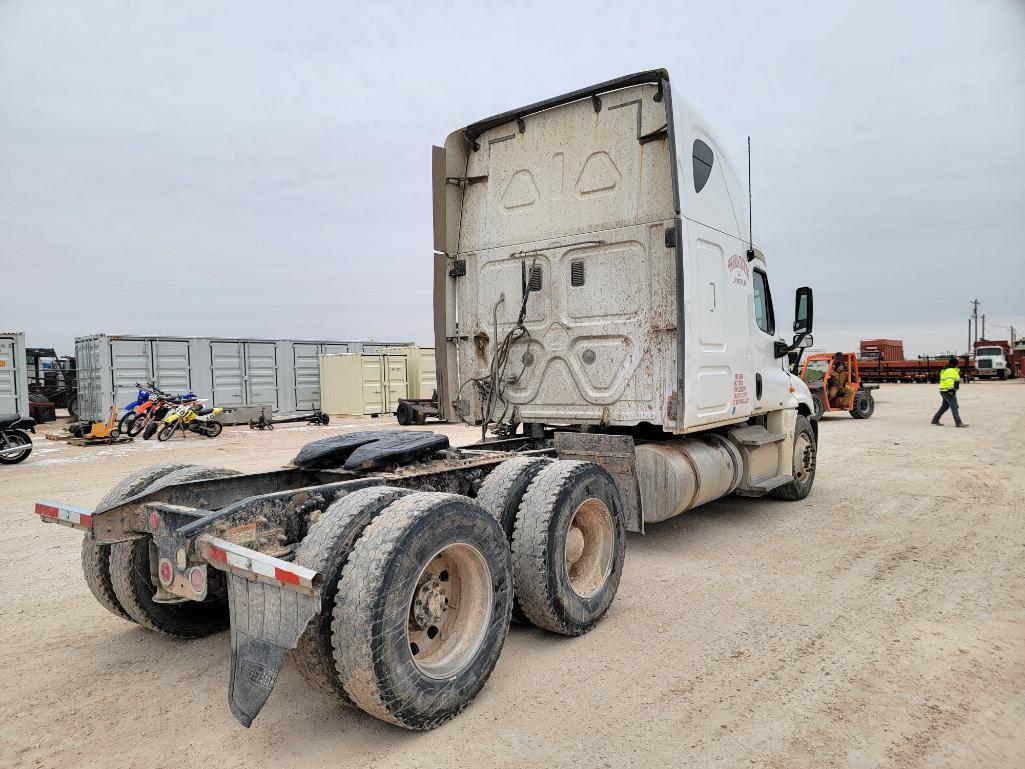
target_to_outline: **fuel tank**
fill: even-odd
[[[636,468],[644,523],[655,523],[732,493],[740,483],[742,474],[742,458],[736,446],[718,435],[709,435],[705,437],[641,444],[636,447]]]

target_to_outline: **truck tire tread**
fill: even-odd
[[[512,585],[509,550],[497,521],[469,498],[452,494],[419,491],[395,501],[376,517],[356,544],[343,571],[335,602],[332,627],[337,673],[351,699],[368,714],[411,730],[427,730],[446,722],[465,709],[483,687],[494,668],[507,635],[512,604]],[[409,664],[408,649],[396,648],[398,642],[388,628],[404,626],[409,608],[388,598],[403,595],[407,586],[412,588],[423,565],[420,558],[440,544],[468,541],[482,553],[491,573],[495,604],[479,650],[467,667],[447,679],[433,680],[422,676],[414,664]]]
[[[581,635],[592,629],[606,614],[615,596],[621,576],[625,555],[625,528],[621,505],[614,481],[602,467],[592,463],[579,461],[559,460],[548,465],[535,476],[525,494],[517,515],[512,543],[513,572],[517,604],[532,624],[555,633],[572,636]],[[568,509],[579,495],[575,488],[591,483],[612,514],[615,540],[612,552],[612,569],[604,585],[591,597],[583,600],[573,592],[564,573],[564,540],[572,519],[564,521],[576,511]]]
[[[530,483],[540,470],[551,462],[551,459],[542,457],[515,457],[499,464],[484,480],[476,497],[477,502],[495,517],[503,527],[510,542],[512,538],[519,507]]]
[[[306,681],[323,693],[337,697],[345,704],[353,704],[339,679],[334,659],[332,640],[332,615],[340,577],[355,543],[370,523],[396,499],[412,492],[402,488],[380,486],[355,491],[335,501],[321,515],[319,520],[310,527],[295,554],[295,563],[324,574],[321,592],[322,605],[320,614],[312,621],[298,641],[292,657],[300,673]]]
[[[798,501],[807,497],[814,482],[814,467],[813,467],[810,480],[807,484],[799,483],[796,479],[774,489],[769,492],[774,497],[788,501]],[[817,445],[811,424],[807,417],[798,414],[794,434],[795,440],[800,433],[806,431],[811,437],[812,443],[817,454]]]
[[[153,631],[184,639],[199,638],[228,628],[229,620],[227,599],[210,599],[200,602],[192,601],[176,604],[158,604],[150,600],[155,591],[150,579],[149,566],[151,537],[144,536],[133,540],[112,545],[109,563],[112,588],[119,603],[135,622]],[[189,465],[165,474],[146,490],[154,491],[174,483],[214,479],[239,474],[238,471]]]
[[[111,581],[109,560],[111,552],[111,545],[95,543],[87,534],[83,539],[81,558],[84,577],[89,590],[100,604],[112,614],[129,621],[135,621],[123,608],[114,593]],[[97,507],[105,507],[114,503],[137,495],[157,480],[168,473],[189,466],[181,463],[166,463],[145,468],[127,476],[116,485],[102,498]]]

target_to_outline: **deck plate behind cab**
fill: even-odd
[[[306,444],[292,462],[297,466],[310,469],[322,469],[343,467],[348,470],[383,469],[396,464],[407,464],[449,447],[448,436],[428,431],[367,431],[326,438]]]

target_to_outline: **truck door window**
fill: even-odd
[[[761,330],[767,334],[775,335],[775,323],[770,291],[766,274],[762,270],[756,269],[753,272],[753,297],[756,323]]]

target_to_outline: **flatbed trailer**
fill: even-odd
[[[435,341],[438,358],[437,418],[479,425],[483,439],[470,447],[452,448],[443,434],[411,430],[352,433],[311,442],[282,470],[247,475],[191,465],[159,465],[125,477],[93,510],[43,499],[34,508],[40,519],[81,530],[83,575],[94,597],[112,614],[155,631],[190,639],[231,628],[230,708],[247,727],[265,703],[289,654],[308,685],[393,724],[412,729],[430,729],[459,714],[485,685],[501,651],[512,618],[567,637],[590,632],[610,610],[623,572],[627,534],[729,495],[800,500],[812,492],[817,461],[818,429],[809,388],[782,364],[811,344],[813,305],[811,288],[796,289],[792,339],[778,331],[764,254],[741,232],[746,195],[726,155],[695,109],[672,95],[666,70],[652,70],[609,81],[471,124],[452,133],[433,153],[435,230]]]

